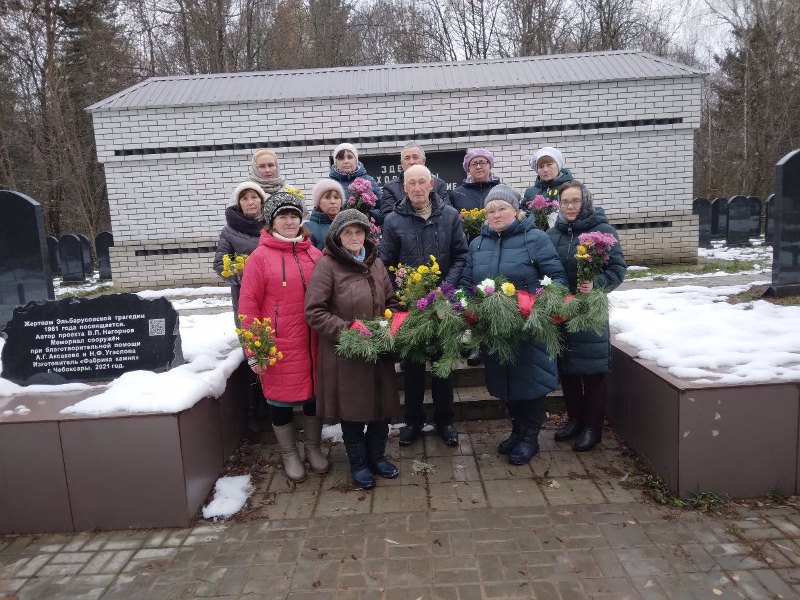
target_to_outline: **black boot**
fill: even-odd
[[[408,446],[413,444],[422,432],[423,425],[409,424],[401,428],[399,436],[399,444],[402,446]]]
[[[375,473],[384,478],[391,479],[396,478],[399,474],[399,469],[385,458],[385,450],[388,439],[388,423],[385,421],[367,423],[366,438],[367,463],[370,470]]]
[[[498,453],[504,455],[509,454],[518,443],[521,429],[521,424],[517,414],[516,413],[516,407],[515,403],[508,403],[508,409],[512,425],[512,429],[510,435],[498,444]]]
[[[546,401],[544,396],[530,400],[518,401],[518,419],[520,423],[520,433],[517,445],[509,454],[509,463],[515,465],[523,465],[529,463],[533,456],[539,452],[538,436],[544,419]]]
[[[591,426],[583,429],[578,436],[574,444],[574,450],[577,452],[582,452],[589,451],[595,447],[601,440],[602,436],[602,430],[598,427],[591,427]]]
[[[363,423],[358,423],[342,422],[343,439],[351,470],[352,481],[361,489],[371,489],[375,487],[375,480],[367,465],[367,451],[365,439],[363,431]]]
[[[569,440],[577,436],[580,432],[582,428],[581,424],[577,420],[569,419],[559,427],[554,436],[555,442],[561,442]]]

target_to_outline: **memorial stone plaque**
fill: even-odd
[[[765,244],[772,244],[774,240],[774,222],[775,200],[775,194],[771,194],[767,199],[765,203],[765,220],[764,224],[765,238]]]
[[[747,197],[739,195],[733,197],[728,200],[727,219],[727,229],[726,242],[728,246],[745,246],[749,245],[750,224],[750,203]]]
[[[12,191],[0,191],[0,327],[4,326],[11,317],[14,308],[34,300],[54,299],[53,283],[44,231],[42,208],[40,204],[23,194]]]
[[[75,234],[66,234],[59,237],[59,250],[62,279],[65,282],[84,282],[86,274],[84,270],[83,253],[80,240]]]
[[[711,247],[711,203],[705,198],[696,198],[693,202],[692,210],[693,214],[698,215],[698,247],[705,248]]]
[[[2,377],[20,384],[35,382],[59,383],[65,381],[87,381],[110,380],[128,371],[136,370],[165,371],[183,362],[177,312],[165,298],[146,300],[134,294],[112,294],[93,298],[69,298],[57,301],[35,302],[16,309],[5,331],[7,339],[2,351]],[[43,380],[43,374],[49,374],[50,378]]]
[[[711,203],[712,208],[711,213],[711,220],[712,238],[715,239],[725,238],[727,234],[727,220],[728,200],[725,198],[715,198]]]
[[[100,232],[95,239],[95,246],[100,279],[112,279],[112,274],[110,256],[110,247],[114,245],[113,236],[110,232]]]
[[[466,151],[447,151],[433,152],[426,152],[426,165],[434,176],[441,177],[447,184],[447,189],[451,190],[462,183],[465,177],[462,164]],[[402,173],[402,168],[400,162],[400,149],[390,154],[364,156],[358,155],[370,175],[374,177],[378,182],[382,186],[391,181]]]
[[[47,236],[46,241],[47,245],[49,262],[52,275],[55,276],[60,275],[59,248],[58,239],[54,236]]]
[[[762,207],[761,201],[759,197],[752,196],[748,196],[747,199],[750,205],[750,233],[749,231],[750,238],[759,238],[761,235],[761,229]]]
[[[767,293],[776,296],[800,295],[800,149],[796,149],[782,158],[776,165],[775,184],[775,229],[773,247],[772,284]]]
[[[91,242],[84,234],[77,234],[77,236],[80,241],[82,254],[83,268],[84,274],[90,277],[93,273],[92,257]]]

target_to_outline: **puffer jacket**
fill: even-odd
[[[225,213],[226,224],[221,231],[213,264],[213,270],[231,286],[231,295],[235,320],[238,327],[238,308],[241,284],[240,276],[223,277],[223,256],[227,254],[232,256],[236,254],[251,254],[258,245],[263,225],[261,221],[244,215],[236,204],[226,208]]]
[[[393,211],[398,203],[402,202],[406,195],[403,186],[403,174],[384,185],[380,202],[380,212],[384,220],[386,215]],[[446,182],[439,177],[433,176],[433,192],[448,205],[451,204]]]
[[[484,208],[484,201],[490,190],[495,186],[501,183],[500,179],[492,177],[489,181],[483,182],[469,182],[465,181],[450,192],[450,200],[454,208],[458,211],[463,209],[470,210],[476,208],[480,209]]]
[[[576,375],[586,375],[608,373],[611,367],[610,336],[608,326],[602,336],[591,332],[568,333],[564,328],[565,338],[564,352],[559,358],[559,369],[562,373]],[[597,231],[612,234],[618,239],[617,232],[608,222],[604,212],[601,207],[593,207],[585,218],[569,222],[560,215],[554,226],[546,232],[555,246],[568,277],[570,291],[575,293],[577,284],[577,261],[575,257],[579,234]],[[623,282],[627,266],[625,262],[621,245],[617,244],[611,248],[609,262],[593,283],[594,288],[601,288],[608,292],[612,291]]]
[[[435,256],[442,272],[442,281],[457,284],[466,260],[468,249],[459,214],[454,208],[445,203],[431,191],[430,196],[432,207],[431,216],[426,220],[418,216],[407,197],[385,219],[379,253],[381,261],[387,266],[396,266],[400,263],[414,267],[424,264],[429,264],[431,255]]]
[[[397,310],[398,301],[385,267],[378,259],[375,243],[368,239],[365,243],[366,254],[364,262],[359,262],[339,246],[328,240],[323,257],[316,265],[305,299],[305,314],[309,326],[319,334],[317,415],[346,421],[363,422],[390,419],[400,416],[400,405],[393,357],[381,357],[376,364],[345,358],[337,354],[336,347],[341,330],[357,319],[370,319],[382,316],[386,309]]]
[[[316,263],[322,256],[307,234],[301,242],[289,242],[277,239],[271,233],[264,231],[261,236],[258,248],[252,253],[246,264],[242,283],[239,310],[245,317],[242,321],[242,327],[248,328],[254,317],[271,319],[271,325],[274,329],[277,349],[283,353],[283,358],[274,365],[266,367],[260,378],[265,399],[282,403],[301,403],[315,397],[316,387],[317,334],[308,327],[304,315],[304,303],[306,291]]]
[[[559,200],[559,186],[574,179],[573,175],[570,170],[563,167],[554,180],[545,182],[538,175],[534,184],[527,188],[523,196],[523,209],[528,211],[527,203],[532,200],[539,194],[545,197],[549,200]]]
[[[382,194],[380,186],[374,178],[368,174],[363,164],[359,161],[356,169],[353,173],[345,175],[336,170],[335,165],[330,166],[329,177],[337,181],[342,187],[345,194],[342,209],[346,208],[347,200],[350,194],[348,188],[356,178],[363,178],[367,180],[371,183],[372,191],[376,197],[376,205],[371,211],[371,215],[380,225],[381,217],[379,208]]]
[[[318,209],[314,209],[304,226],[308,228],[311,233],[312,244],[321,251],[325,248],[325,242],[332,220],[327,214]]]
[[[469,288],[487,278],[502,276],[514,284],[517,289],[533,293],[544,276],[549,276],[554,282],[566,285],[567,278],[554,247],[545,233],[537,229],[533,218],[529,216],[522,221],[515,220],[504,230],[498,233],[484,223],[480,234],[470,244],[467,262],[458,286]],[[525,341],[519,345],[516,365],[503,365],[490,355],[483,353],[487,388],[492,395],[504,401],[531,400],[543,396],[558,387],[556,361],[549,358],[544,345],[531,341]]]

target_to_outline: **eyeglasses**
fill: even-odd
[[[475,160],[469,163],[469,167],[483,167],[489,165],[489,162],[485,160]]]
[[[573,207],[580,206],[582,202],[581,200],[565,201],[561,200],[560,203],[562,206],[569,207]]]

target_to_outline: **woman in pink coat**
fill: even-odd
[[[239,307],[243,327],[248,328],[253,318],[269,318],[275,332],[276,346],[284,357],[262,371],[251,358],[250,365],[260,376],[264,396],[269,404],[273,427],[281,452],[286,475],[291,481],[298,482],[305,480],[305,469],[297,451],[293,414],[295,406],[302,406],[304,417],[304,438],[305,456],[314,472],[325,473],[330,466],[320,449],[322,418],[315,415],[317,335],[306,324],[304,313],[305,293],[315,265],[323,254],[313,246],[309,232],[300,225],[304,214],[302,198],[286,192],[277,192],[265,201],[263,211],[265,225],[258,246],[247,261],[243,275]]]

